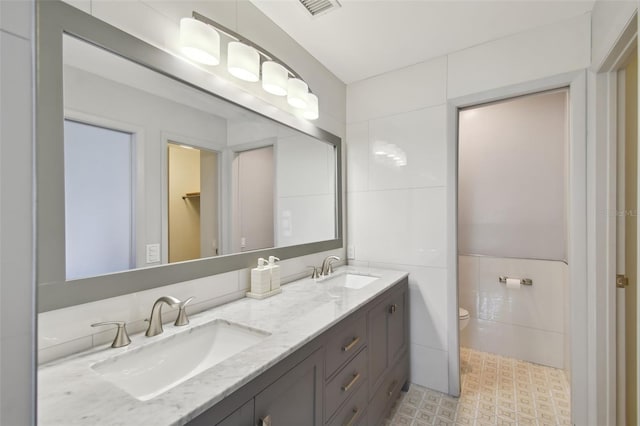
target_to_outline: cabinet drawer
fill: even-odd
[[[325,373],[327,378],[331,376],[339,367],[356,353],[366,344],[366,317],[363,315],[353,320],[349,321],[337,331],[331,335],[327,341],[326,348],[326,356]]]
[[[325,419],[329,419],[340,405],[359,390],[367,378],[367,363],[368,359],[366,347],[351,361],[330,381],[326,384],[325,391]]]
[[[328,426],[347,426],[365,425],[367,422],[366,413],[368,398],[368,387],[365,382],[345,403],[337,412]]]
[[[388,412],[392,402],[398,398],[400,391],[407,378],[408,372],[407,367],[408,359],[406,354],[391,371],[384,380],[382,384],[377,390],[371,399],[369,405],[368,414],[369,418],[368,425],[376,425],[380,424]]]

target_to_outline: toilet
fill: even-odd
[[[469,322],[469,312],[465,309],[461,307],[459,307],[459,328],[461,332],[468,324]]]

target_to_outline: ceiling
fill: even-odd
[[[481,0],[340,0],[342,7],[313,18],[297,0],[250,0],[265,14],[338,77],[347,84],[459,50],[491,40],[586,13],[592,9],[594,0],[540,0],[536,1],[514,0],[491,1]]]

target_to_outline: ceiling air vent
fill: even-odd
[[[310,14],[314,17],[328,12],[334,9],[341,7],[341,4],[336,0],[299,0],[300,2]]]

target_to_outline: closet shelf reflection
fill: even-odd
[[[183,200],[194,198],[200,198],[200,192],[190,192],[192,193],[187,193],[183,196],[182,197]]]

